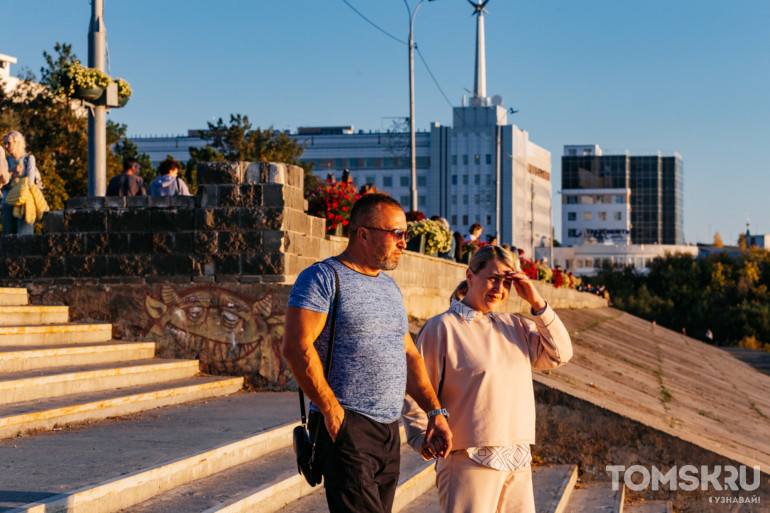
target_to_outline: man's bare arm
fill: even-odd
[[[298,385],[309,398],[319,409],[324,418],[327,430],[334,442],[344,417],[344,411],[324,377],[323,365],[313,344],[325,325],[327,314],[315,312],[295,307],[287,307],[285,318],[284,338],[282,354],[287,361]]]
[[[427,412],[431,410],[442,408],[428,376],[423,359],[413,342],[408,332],[404,339],[407,364],[407,394],[412,397],[423,410]],[[446,458],[452,448],[452,435],[446,419],[443,415],[436,415],[429,419],[423,447],[423,451],[431,457],[441,455]]]

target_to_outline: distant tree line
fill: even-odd
[[[677,331],[685,330],[688,336],[721,346],[736,346],[770,351],[770,252],[752,248],[735,257],[722,253],[703,258],[696,258],[688,254],[669,255],[654,259],[649,267],[649,274],[645,276],[630,268],[619,270],[606,265],[595,277],[587,279],[591,284],[607,286],[614,307]]]

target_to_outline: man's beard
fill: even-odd
[[[383,270],[393,270],[397,267],[399,258],[400,256],[400,252],[393,251],[392,253],[383,255],[378,259],[378,269]]]

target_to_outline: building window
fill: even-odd
[[[336,169],[340,169],[344,167],[343,160],[342,158],[335,158],[334,161],[334,165]]]
[[[575,229],[568,229],[568,237],[577,237],[577,230]]]
[[[590,221],[592,217],[591,212],[584,212],[583,215],[583,220],[586,221]]]
[[[375,168],[379,167],[377,162],[378,158],[366,158],[365,161],[365,167],[368,168]]]
[[[486,177],[486,185],[489,186],[493,185],[493,175],[489,174]]]
[[[616,195],[618,196],[615,196],[615,203],[617,204],[621,204],[625,203],[625,199],[624,196],[620,195]]]
[[[492,154],[486,154],[486,163],[487,165],[491,165],[492,163]]]
[[[479,194],[475,194],[474,197],[474,203],[477,205],[481,204],[480,203],[480,196]]]
[[[468,201],[469,197],[467,194],[462,196],[463,205],[468,205]]]
[[[400,186],[403,187],[409,187],[410,183],[410,177],[406,176],[401,176],[400,179]]]
[[[481,161],[481,158],[479,154],[475,154],[474,157],[474,161],[476,165],[480,165]]]
[[[578,203],[578,199],[577,196],[567,196],[566,199],[566,203],[569,204],[576,204]]]
[[[456,215],[452,215],[451,220],[451,222],[453,226],[457,224],[457,217]]]
[[[430,157],[424,156],[426,157],[416,157],[416,168],[420,168],[422,169],[431,167],[430,166]]]
[[[392,176],[383,176],[382,183],[383,187],[392,187],[393,185],[393,180]]]
[[[374,184],[376,179],[376,177],[374,176],[366,176],[365,180],[367,181],[364,183],[373,184]]]
[[[469,181],[468,175],[463,175],[462,179],[463,185],[468,185]]]
[[[452,195],[451,198],[451,203],[452,205],[456,205],[457,203],[457,195]]]
[[[457,185],[457,175],[452,175],[451,178],[451,184],[453,185]]]
[[[468,217],[467,215],[463,215],[463,225],[466,226],[469,224],[468,221]]]
[[[474,177],[474,184],[476,185],[480,185],[481,181],[481,175],[479,174],[475,174]]]
[[[452,155],[452,165],[455,166],[457,165],[457,155]]]
[[[606,221],[607,219],[607,213],[605,212],[598,212],[597,215],[597,219],[600,221]]]
[[[423,207],[426,205],[426,196],[424,195],[418,195],[418,206]]]
[[[618,221],[622,220],[622,212],[614,212],[614,218],[617,222]]]
[[[417,179],[417,186],[420,187],[425,187],[427,184],[427,180],[426,176],[418,176]]]
[[[467,155],[463,155],[463,165],[468,165],[468,155],[466,154]]]
[[[491,217],[492,216],[488,215],[486,217],[486,223],[487,225],[491,225],[492,221]]]
[[[404,196],[400,196],[400,203],[406,207],[407,208],[411,207],[410,206],[410,196],[406,195]]]
[[[567,215],[567,220],[570,221],[576,221],[576,212],[568,212]]]

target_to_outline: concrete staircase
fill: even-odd
[[[194,360],[166,360],[154,358],[155,343],[111,341],[111,324],[68,324],[68,306],[29,306],[26,289],[0,288],[0,439],[65,425],[107,418],[197,399],[232,393],[242,388],[243,378],[219,378],[198,376],[198,362]]]
[[[0,513],[49,512],[106,513],[124,511],[139,513],[168,512],[230,513],[243,512],[327,512],[323,487],[310,488],[296,471],[291,434],[298,416],[295,393],[229,394],[242,388],[242,378],[198,377],[197,361],[154,359],[154,343],[111,341],[111,324],[69,324],[67,307],[29,307],[25,289],[0,289]],[[670,502],[623,503],[623,490],[612,492],[610,482],[578,483],[576,465],[546,465],[533,467],[537,511],[547,513],[622,511],[637,513],[672,511]],[[401,476],[393,511],[409,513],[439,513],[434,467],[403,444]],[[84,429],[58,429],[65,425],[102,419]]]

